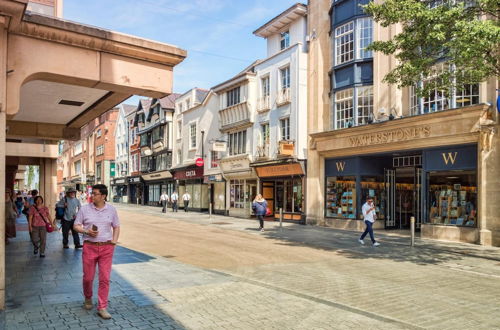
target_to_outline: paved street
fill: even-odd
[[[382,247],[358,246],[357,233],[286,223],[281,231],[276,222],[266,222],[266,232],[257,232],[257,221],[185,212],[162,214],[159,208],[117,205],[123,226],[114,261],[109,310],[114,316],[113,320],[101,321],[94,312],[81,309],[81,251],[63,250],[59,232],[48,235],[50,242],[45,260],[33,256],[26,231],[18,231],[18,237],[7,248],[7,311],[3,314],[6,329],[296,329],[416,329],[500,329],[500,249],[417,239],[416,248],[408,247],[408,237],[379,234]],[[20,219],[19,229],[26,229]]]

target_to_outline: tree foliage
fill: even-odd
[[[436,1],[424,0],[385,0],[381,3],[371,2],[363,8],[384,28],[397,23],[402,27],[401,32],[388,41],[374,41],[369,48],[387,55],[394,54],[399,64],[385,76],[384,81],[402,87],[416,85],[423,79],[434,77],[428,84],[418,89],[419,94],[424,94],[435,88],[446,90],[454,88],[461,89],[464,84],[472,84],[480,82],[491,76],[500,76],[500,27],[499,22],[500,0],[477,0],[473,1],[447,0]],[[452,70],[437,70],[436,65],[444,60]]]

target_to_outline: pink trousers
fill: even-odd
[[[99,266],[98,275],[99,280],[98,293],[98,309],[103,309],[107,308],[108,300],[110,279],[114,249],[115,245],[102,245],[100,246],[88,244],[84,244],[82,257],[83,263],[83,292],[86,299],[92,298],[93,292],[93,283],[97,264]]]

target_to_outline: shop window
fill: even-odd
[[[332,217],[348,219],[356,219],[356,177],[345,176],[347,177],[327,177],[326,188],[326,217]]]
[[[366,58],[372,58],[372,51],[365,49],[372,43],[373,27],[372,29],[373,22],[372,24],[372,19],[367,17],[357,20],[357,58],[361,59]]]
[[[290,120],[289,118],[285,118],[280,120],[281,140],[290,140]]]
[[[348,23],[336,28],[335,31],[335,46],[336,60],[335,64],[338,65],[353,60],[354,56],[354,20]]]
[[[385,214],[386,200],[384,179],[383,176],[377,176],[373,177],[363,176],[361,179],[361,199],[363,204],[366,201],[367,197],[373,198],[376,209],[377,219],[385,219]],[[362,205],[359,205],[358,210],[358,214],[362,215],[361,209]]]
[[[245,181],[243,180],[231,180],[230,183],[230,207],[233,208],[244,208],[245,206],[245,190],[244,192],[245,185]]]
[[[235,155],[242,154],[246,153],[246,130],[245,130],[237,132],[228,134],[228,139],[229,143],[228,144],[229,154],[230,156]]]
[[[227,105],[227,107],[229,107],[237,104],[240,103],[240,88],[239,86],[235,88],[230,90],[226,93],[227,101],[226,99]]]
[[[477,175],[476,171],[437,171],[428,173],[429,191],[429,212],[426,223],[431,224],[476,227],[478,218],[477,211]]]
[[[289,31],[285,31],[280,33],[280,50],[282,50],[288,48],[290,45],[290,38]]]

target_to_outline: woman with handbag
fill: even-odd
[[[52,232],[55,225],[54,220],[50,219],[50,214],[48,208],[44,204],[43,198],[40,196],[36,196],[34,200],[34,205],[31,206],[29,211],[28,226],[31,236],[32,242],[34,246],[34,255],[38,254],[39,249],[40,251],[40,257],[43,258],[45,257],[46,240],[46,236],[47,232]]]
[[[261,194],[257,194],[253,202],[252,207],[253,210],[255,215],[256,215],[259,220],[260,226],[259,230],[264,233],[264,219],[263,219],[267,214],[268,206],[267,201],[263,198]]]

